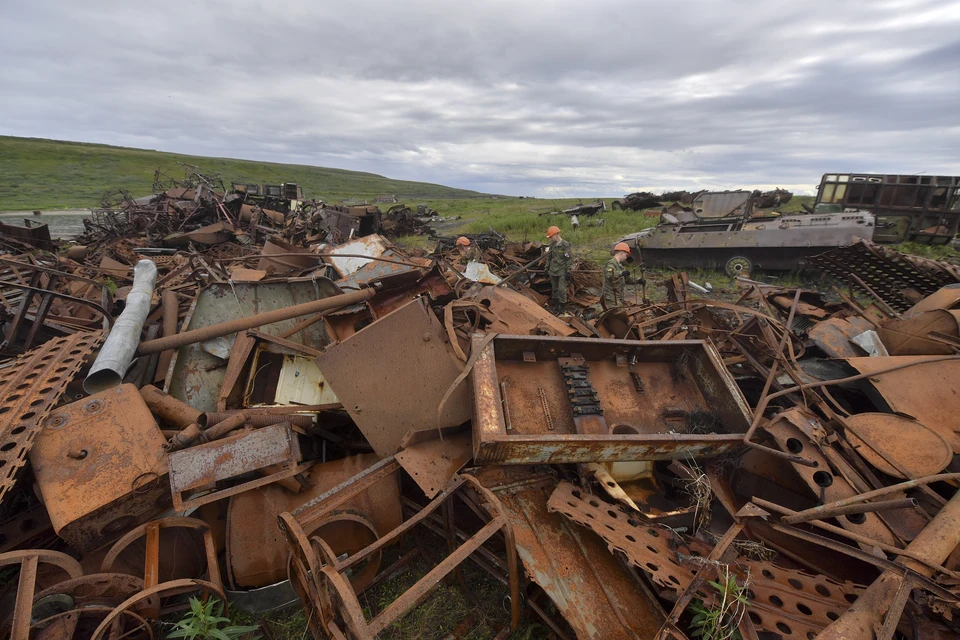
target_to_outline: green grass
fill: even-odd
[[[123,188],[136,196],[150,194],[155,169],[159,168],[170,177],[183,178],[183,171],[178,162],[199,166],[206,173],[220,173],[228,187],[230,181],[269,184],[296,182],[302,187],[305,197],[331,201],[350,196],[370,198],[380,194],[393,194],[409,198],[470,198],[484,195],[476,192],[432,184],[390,179],[370,173],[319,167],[193,156],[95,144],[0,136],[0,211],[97,207],[104,192]]]

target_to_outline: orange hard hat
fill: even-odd
[[[548,238],[560,233],[560,229],[556,226],[551,226],[547,231],[547,236]]]
[[[470,241],[467,237],[462,236],[456,240],[456,245],[459,246],[468,246],[472,243]]]
[[[616,252],[622,251],[630,253],[630,247],[624,242],[618,242],[614,247],[613,251]]]

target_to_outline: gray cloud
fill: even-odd
[[[9,1],[0,7],[6,37],[0,42],[1,133],[99,142],[179,152],[332,166],[501,193],[553,196],[619,195],[633,189],[781,186],[810,191],[826,170],[958,173],[960,133],[960,2],[889,0],[869,3],[683,0],[671,2],[595,1],[448,3],[439,0],[269,3],[252,0],[165,3]]]

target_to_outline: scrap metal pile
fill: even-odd
[[[868,275],[838,255],[829,259],[860,292],[831,295],[745,281],[737,303],[695,298],[683,273],[667,279],[668,302],[605,311],[594,319],[544,311],[537,243],[511,244],[490,234],[474,239],[495,285],[474,277],[443,238],[432,256],[407,254],[376,233],[354,237],[367,214],[316,207],[242,220],[208,188],[211,200],[161,197],[153,219],[138,208],[129,228],[94,222],[97,248],[25,251],[0,257],[3,340],[0,370],[0,566],[9,567],[2,588],[3,626],[11,638],[149,638],[195,594],[256,614],[298,602],[316,638],[373,638],[416,609],[441,583],[473,597],[480,581],[499,590],[501,638],[522,626],[555,638],[948,638],[960,630],[960,486],[955,454],[960,452],[960,286],[918,287],[913,279],[894,280],[870,302],[889,254],[874,255]],[[173,202],[199,203],[234,228],[226,242],[169,247],[164,238],[210,220]],[[583,268],[570,293],[585,296],[598,285],[596,273]],[[893,292],[915,301],[905,309],[892,303]]]

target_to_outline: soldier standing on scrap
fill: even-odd
[[[559,227],[551,226],[546,233],[552,244],[547,248],[546,268],[547,274],[550,278],[552,309],[553,313],[558,315],[566,312],[567,296],[567,284],[573,264],[572,252],[570,243],[561,238]]]
[[[643,278],[636,279],[622,265],[628,258],[631,249],[626,243],[620,242],[614,248],[614,255],[604,267],[601,303],[604,309],[610,309],[625,306],[625,286],[627,283],[646,284]]]
[[[464,266],[473,261],[482,262],[482,257],[477,247],[473,246],[471,242],[468,238],[461,236],[456,241],[456,246],[460,255],[457,260],[457,264]]]

